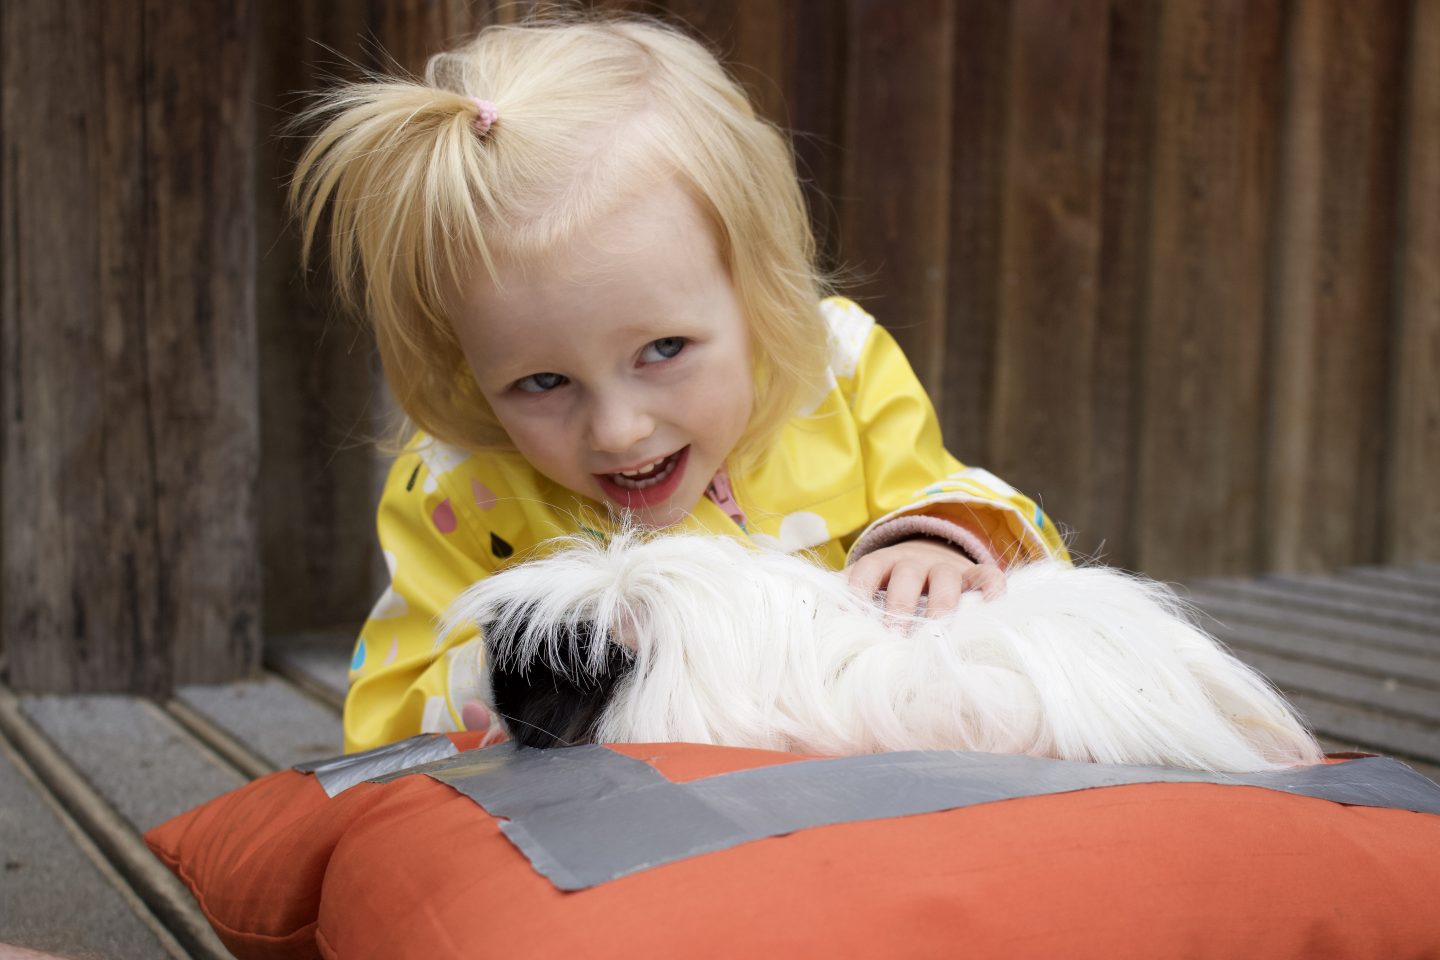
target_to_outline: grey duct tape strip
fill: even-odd
[[[446,736],[435,734],[423,734],[402,741],[358,753],[296,765],[293,769],[303,773],[313,773],[329,798],[356,784],[397,771],[422,765],[456,755],[459,751]]]
[[[927,813],[1001,800],[1139,783],[1203,783],[1253,786],[1342,803],[1440,814],[1440,786],[1389,758],[1365,758],[1344,763],[1248,774],[1218,774],[1168,768],[1088,764],[1014,755],[949,752],[909,752],[802,761],[731,773],[681,784],[672,783],[648,765],[597,745],[549,750],[517,749],[508,744],[464,753],[381,779],[423,773],[450,785],[502,820],[500,827],[539,872],[563,890],[578,890],[655,866],[810,827]]]

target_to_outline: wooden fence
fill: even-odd
[[[1440,559],[1440,189],[1440,0],[672,0],[624,7],[682,18],[728,59],[767,115],[793,130],[827,258],[854,281],[846,288],[897,334],[935,397],[952,451],[1038,495],[1083,552],[1163,577]],[[0,19],[4,77],[3,229],[4,635],[12,683],[30,689],[162,689],[173,682],[230,677],[255,665],[261,634],[358,620],[375,592],[371,520],[384,406],[367,337],[302,284],[279,190],[298,146],[274,135],[299,92],[355,67],[421,69],[426,56],[487,23],[525,16],[537,3],[305,0],[287,4],[148,4],[138,19],[98,0],[8,0]]]

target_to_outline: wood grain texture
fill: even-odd
[[[819,248],[822,265],[831,270],[838,264],[840,229],[837,208],[832,200],[843,188],[844,171],[840,148],[845,138],[847,45],[846,22],[835,3],[824,0],[800,0],[778,5],[766,0],[743,0],[736,4],[732,67],[750,92],[760,113],[789,132]]]
[[[836,199],[842,189],[843,167],[841,153],[845,117],[846,21],[842,8],[831,0],[794,0],[779,4],[766,0],[667,0],[663,13],[713,50],[751,96],[758,112],[790,134],[825,269],[835,267],[840,243]]]
[[[1410,9],[1402,143],[1398,240],[1398,312],[1393,344],[1394,385],[1383,535],[1385,562],[1407,562],[1440,557],[1440,402],[1440,0],[1415,0]]]
[[[281,127],[305,104],[305,96],[344,76],[353,78],[355,67],[421,70],[427,53],[402,38],[397,41],[373,27],[360,4],[333,2],[262,5],[257,57],[258,143],[256,222],[258,247],[257,282],[262,463],[260,482],[261,553],[265,635],[355,620],[366,611],[382,587],[372,583],[372,568],[379,564],[374,529],[375,481],[386,467],[372,445],[386,434],[391,415],[370,331],[355,318],[339,316],[319,271],[307,280],[299,270],[298,238],[285,208],[285,187],[304,141],[282,135]]]
[[[155,459],[154,488],[160,573],[160,633],[170,642],[174,683],[221,682],[257,671],[260,657],[260,591],[257,493],[259,462],[255,278],[255,108],[251,38],[252,6],[246,1],[201,7],[148,0],[145,9],[145,154],[141,171],[147,191],[144,252],[147,396]]]
[[[5,621],[12,682],[20,690],[164,692],[174,682],[232,679],[257,667],[259,587],[255,505],[258,459],[254,328],[253,105],[248,4],[230,4],[221,12],[157,4],[121,13],[110,4],[7,4],[4,25],[5,113]]]
[[[1001,212],[1005,172],[1005,119],[1009,101],[1010,3],[1006,0],[978,0],[957,5],[954,55],[951,168],[944,380],[946,388],[937,406],[948,445],[964,462],[988,463],[991,459],[990,416],[995,371],[997,306],[999,297]]]
[[[799,39],[794,32],[795,8],[762,0],[734,0],[729,5],[733,11],[732,37],[726,57],[732,71],[744,86],[759,114],[781,126],[788,126],[788,109],[786,93],[792,86],[793,55]]]
[[[1041,0],[1023,0],[1011,6],[1005,181],[1002,194],[994,390],[990,424],[990,460],[997,472],[1042,501],[1047,511],[1080,529],[1089,529],[1094,411],[1086,393],[1094,381],[1100,257],[1108,5],[1102,0],[1055,5]]]
[[[3,309],[3,519],[4,632],[11,685],[28,690],[163,689],[170,681],[170,643],[163,611],[166,571],[158,538],[155,441],[150,422],[145,261],[147,206],[142,23],[104,3],[7,2],[0,13],[3,71]]]
[[[1163,4],[1160,17],[1151,240],[1139,433],[1135,561],[1140,568],[1159,577],[1254,570],[1260,555],[1261,450],[1265,441],[1263,365],[1266,323],[1266,263],[1270,251],[1276,141],[1281,101],[1281,3],[1197,0]]]
[[[1289,128],[1285,156],[1285,210],[1279,247],[1282,259],[1277,331],[1270,374],[1276,386],[1271,415],[1275,444],[1268,468],[1264,567],[1272,569],[1317,570],[1380,559],[1380,470],[1386,433],[1388,344],[1392,321],[1398,115],[1402,58],[1402,4],[1317,2],[1295,5]]]
[[[840,149],[846,138],[845,90],[848,41],[845,18],[839,15],[832,0],[794,0],[785,6],[789,12],[785,35],[780,41],[785,52],[787,73],[782,86],[786,110],[781,120],[791,132],[799,172],[816,235],[823,268],[831,272],[841,265],[839,206],[836,199],[842,191],[844,167]]]
[[[378,68],[399,70],[414,76],[422,76],[429,57],[452,48],[467,39],[481,26],[502,16],[494,3],[477,3],[464,0],[388,0],[384,3],[370,3],[365,6],[367,35],[371,38],[375,51],[372,55]],[[326,0],[325,6],[344,8],[337,0]],[[348,47],[353,38],[338,37]],[[524,4],[512,12],[523,13]],[[317,3],[311,9],[322,6]]]
[[[1151,180],[1154,152],[1159,6],[1149,0],[1112,0],[1109,6],[1109,30],[1105,101],[1101,244],[1099,256],[1099,293],[1093,342],[1094,359],[1088,393],[1093,417],[1086,526],[1076,529],[1074,547],[1082,555],[1102,557],[1108,563],[1132,568],[1138,563],[1134,509],[1137,474],[1139,407],[1145,358],[1143,351],[1151,241]]]
[[[898,339],[934,401],[943,403],[946,280],[948,229],[954,4],[945,0],[917,0],[900,5],[876,0],[852,0],[849,4],[845,172],[841,216],[842,260],[875,277],[874,284],[856,290],[862,301]]]

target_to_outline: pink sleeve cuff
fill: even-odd
[[[963,526],[943,518],[922,514],[912,514],[898,517],[872,527],[863,534],[852,548],[849,563],[853,563],[866,554],[901,541],[919,536],[935,538],[948,542],[977,564],[998,561],[986,539]]]

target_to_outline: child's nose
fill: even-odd
[[[650,436],[654,429],[654,419],[639,405],[623,401],[609,401],[604,403],[597,403],[592,413],[590,425],[590,444],[596,451],[616,454],[625,453]]]

